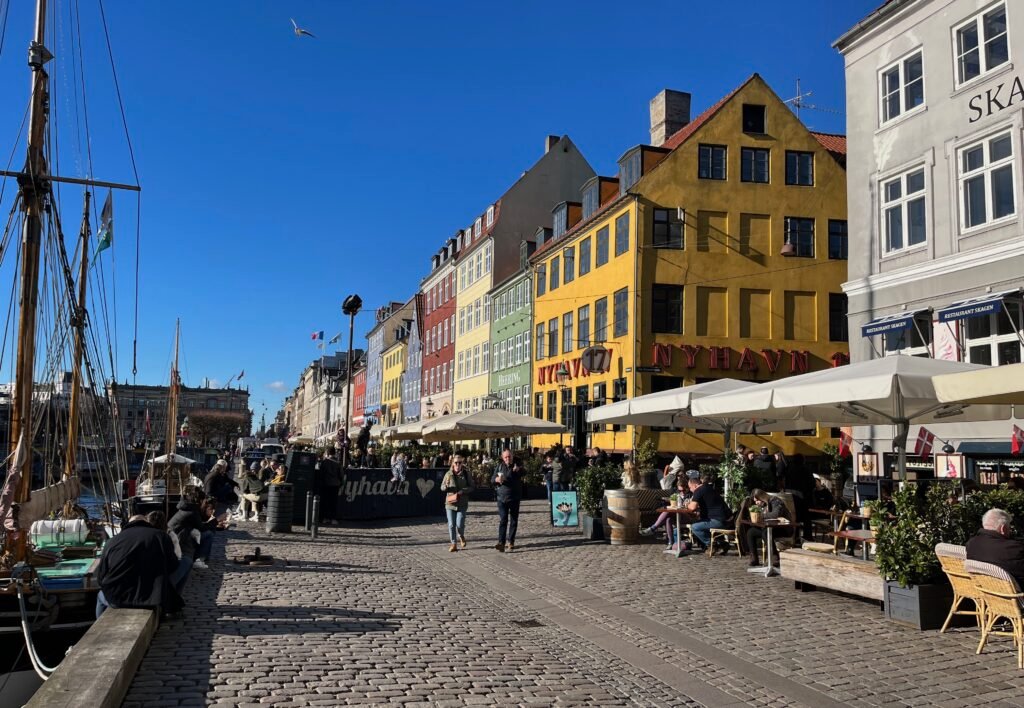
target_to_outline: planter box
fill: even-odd
[[[601,517],[595,518],[584,512],[579,512],[580,525],[584,539],[594,541],[605,539],[604,531]]]
[[[953,598],[953,592],[951,586],[945,583],[912,586],[906,589],[893,581],[886,581],[884,596],[885,614],[888,619],[921,630],[933,630],[940,629],[949,611]]]

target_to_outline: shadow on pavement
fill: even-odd
[[[312,607],[267,604],[252,604],[245,607],[226,605],[221,607],[222,614],[217,626],[217,635],[238,636],[354,632],[392,632],[400,628],[400,621],[409,618],[388,613],[342,608]]]

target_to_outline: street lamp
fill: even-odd
[[[426,400],[424,405],[426,409],[426,418],[433,418],[433,409],[434,403],[430,397],[428,396],[427,400]]]
[[[345,298],[342,305],[342,312],[350,318],[348,353],[346,363],[347,372],[346,379],[346,406],[344,422],[344,427],[347,436],[350,423],[351,397],[351,387],[353,370],[352,349],[354,330],[354,320],[362,306],[362,300],[356,293]],[[342,455],[342,469],[348,468],[349,445],[343,448]]]
[[[563,399],[565,398],[564,392],[569,390],[568,382],[571,374],[563,362],[555,372],[555,379],[557,383]],[[564,427],[568,416],[568,404],[562,403],[562,423]],[[563,433],[560,431],[559,438],[560,436],[559,444],[562,445],[563,441]]]

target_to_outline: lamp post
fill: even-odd
[[[350,421],[351,399],[351,389],[353,369],[352,354],[352,348],[354,332],[354,318],[361,308],[362,304],[361,298],[355,293],[345,298],[342,305],[343,314],[348,315],[350,320],[348,351],[346,363],[347,372],[346,381],[346,399],[345,408],[344,427],[347,437]],[[349,448],[352,444],[349,440],[349,445],[344,447],[342,451],[342,468],[346,469],[348,465]]]
[[[563,362],[555,372],[555,378],[563,398],[564,398],[564,392],[569,389],[568,382],[571,374]],[[568,414],[568,406],[563,403],[561,407],[562,411],[562,423],[564,428]],[[560,432],[559,437],[559,445],[563,446],[563,436],[564,432]]]

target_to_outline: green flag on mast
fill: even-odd
[[[96,255],[107,249],[112,245],[113,237],[113,216],[112,189],[108,194],[101,212],[100,225]]]

